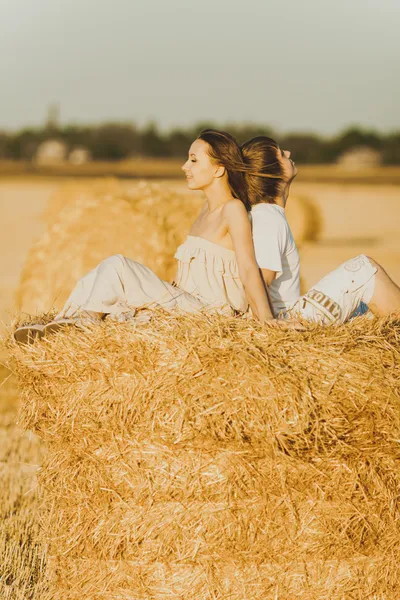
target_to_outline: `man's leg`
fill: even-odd
[[[371,299],[368,303],[369,308],[376,316],[383,316],[391,314],[396,315],[400,317],[400,289],[390,277],[380,264],[368,256],[368,259],[377,270],[375,277],[375,285],[373,294]]]

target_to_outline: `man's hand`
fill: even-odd
[[[289,330],[289,329],[293,329],[299,331],[305,331],[306,327],[299,322],[293,319],[269,319],[264,322],[267,326]]]

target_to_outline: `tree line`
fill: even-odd
[[[357,146],[367,146],[380,152],[384,164],[400,164],[400,131],[389,134],[383,134],[354,127],[330,138],[310,133],[277,135],[268,127],[253,125],[220,125],[213,123],[198,123],[195,127],[173,129],[166,133],[161,131],[154,122],[142,128],[130,123],[105,123],[105,124],[85,126],[77,125],[69,125],[61,127],[26,128],[16,132],[0,132],[0,159],[23,160],[32,160],[40,144],[47,139],[57,139],[63,141],[69,150],[78,146],[87,148],[94,160],[116,161],[132,157],[181,158],[185,156],[192,141],[203,128],[212,127],[229,131],[240,143],[258,135],[266,135],[276,138],[281,147],[291,150],[296,162],[312,164],[335,162],[342,153]]]

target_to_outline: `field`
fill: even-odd
[[[345,260],[362,252],[370,255],[383,264],[394,279],[400,284],[400,170],[383,170],[365,173],[340,173],[330,168],[304,168],[305,175],[293,184],[293,195],[310,199],[318,214],[320,227],[315,240],[305,242],[301,247],[303,287],[309,288],[323,275]],[[0,568],[0,599],[40,599],[45,583],[41,578],[42,569],[45,562],[45,549],[37,545],[35,540],[38,524],[35,516],[38,499],[35,484],[36,471],[41,462],[41,447],[35,436],[22,432],[14,425],[18,402],[14,376],[4,364],[0,369],[0,435],[2,440],[0,463],[3,484],[0,496],[0,516],[2,524],[0,535],[0,551],[3,558]],[[10,321],[10,314],[15,310],[14,295],[28,251],[34,241],[45,229],[40,218],[51,196],[69,173],[60,172],[56,178],[45,173],[28,175],[13,165],[3,171],[4,175],[0,182],[0,221],[3,225],[0,247],[0,317],[4,335]],[[168,165],[159,177],[175,176],[178,165]],[[167,184],[179,190],[184,188],[180,180],[171,179]],[[155,166],[145,165],[139,175],[149,176]],[[121,176],[131,175],[130,166],[125,166]],[[86,171],[80,174],[87,177],[100,174]],[[123,185],[128,189],[131,183],[125,179]],[[3,349],[0,356],[4,363],[6,354]],[[110,172],[105,167],[101,174]]]
[[[180,178],[182,161],[177,159],[153,158],[137,158],[115,162],[105,162],[97,161],[77,166],[67,163],[62,163],[57,165],[39,166],[31,162],[13,161],[0,161],[0,177],[5,178],[29,178],[40,179],[73,177],[78,178],[113,176],[121,178],[142,178],[162,180],[167,179],[172,180]],[[400,185],[400,166],[384,166],[370,167],[360,170],[352,168],[344,169],[332,163],[331,165],[301,165],[300,181],[308,183],[331,183],[381,185]]]

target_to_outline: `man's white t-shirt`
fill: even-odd
[[[257,263],[260,268],[276,271],[276,278],[269,287],[270,295],[275,315],[291,306],[300,296],[300,260],[298,251],[283,208],[275,204],[260,203],[252,207],[251,214],[252,219],[253,239]]]

